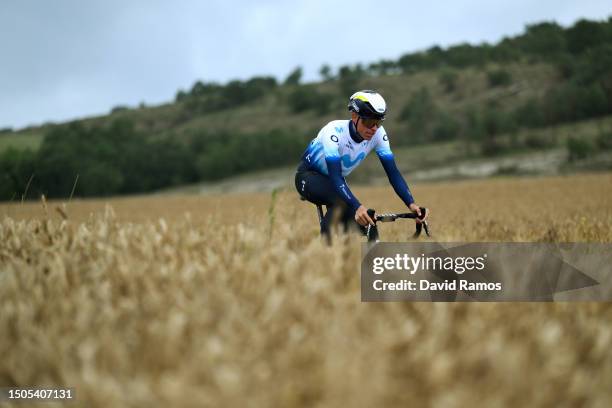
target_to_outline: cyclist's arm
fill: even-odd
[[[415,201],[405,180],[399,171],[396,165],[393,154],[391,151],[386,133],[383,134],[376,149],[377,155],[388,177],[390,183],[396,193],[408,207]]]
[[[347,204],[351,209],[356,210],[361,205],[349,188],[342,174],[341,161],[339,151],[339,138],[331,128],[324,128],[321,140],[323,146],[328,175],[337,193]]]
[[[360,207],[360,203],[350,190],[346,181],[342,176],[341,163],[339,156],[326,156],[326,162],[330,179],[336,191],[342,199],[346,202],[348,206],[354,210]]]

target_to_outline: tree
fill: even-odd
[[[187,96],[187,94],[186,92],[182,90],[178,90],[175,97],[175,101],[177,102],[181,102],[185,100]]]
[[[330,66],[326,64],[325,64],[323,65],[322,65],[319,71],[320,76],[321,76],[324,81],[329,81],[333,79],[333,75]]]
[[[454,67],[463,68],[468,66],[481,65],[486,62],[486,53],[483,47],[473,46],[465,43],[449,47],[445,54],[447,64]]]
[[[190,94],[192,96],[198,97],[204,95],[207,89],[206,85],[201,81],[196,81],[192,87]]]
[[[566,51],[566,40],[563,28],[554,22],[543,22],[537,24],[527,25],[526,34],[519,38],[522,50],[533,55],[544,56],[558,55]]]
[[[28,182],[33,175],[35,176],[35,153],[30,150],[17,150],[13,148],[9,148],[0,155],[0,200],[21,199],[21,195],[24,194]]]
[[[397,63],[402,73],[406,74],[410,74],[418,71],[423,69],[427,67],[427,61],[425,53],[419,52],[421,53],[416,53],[406,54],[400,57]]]
[[[612,112],[612,68],[612,44],[605,44],[590,49],[585,52],[583,57],[578,62],[579,67],[576,71],[575,80],[582,85],[587,85],[596,84],[600,86],[604,92],[608,100],[608,112]]]
[[[297,85],[299,84],[302,77],[302,68],[298,66],[288,75],[284,82],[285,85]]]
[[[85,162],[85,165],[79,169],[79,182],[77,185],[77,192],[85,196],[106,196],[116,194],[120,191],[121,186],[123,182],[123,177],[119,169],[107,162],[96,160]]]
[[[277,87],[277,83],[275,78],[270,76],[263,77],[254,77],[246,81],[245,85],[246,97],[248,102],[255,100],[265,95]]]
[[[312,110],[321,115],[328,114],[331,108],[332,97],[318,91],[314,85],[303,85],[301,86],[295,87],[289,95],[288,100],[288,104],[293,113],[301,113],[305,111]]]
[[[397,70],[397,64],[391,60],[387,60],[383,59],[378,62],[369,64],[367,71],[370,75],[374,76],[378,76],[389,75]]]
[[[566,31],[567,49],[574,54],[579,54],[589,48],[606,43],[607,35],[604,25],[597,22],[581,19]]]
[[[353,68],[347,65],[341,66],[338,72],[339,85],[340,91],[342,95],[347,97],[357,91],[359,87],[359,83],[364,74],[364,72],[360,65]]]
[[[490,60],[502,63],[507,62],[513,61],[517,61],[521,56],[521,52],[516,43],[517,42],[515,39],[504,37],[500,43],[491,48],[488,52],[488,56]]]
[[[110,113],[113,114],[122,112],[126,112],[130,109],[127,106],[123,105],[119,105],[112,108]]]
[[[437,107],[434,102],[427,88],[423,87],[413,94],[412,94],[408,102],[400,112],[400,120],[408,122],[409,129],[413,133],[415,138],[422,140],[427,140],[430,136],[435,117],[438,111]]]

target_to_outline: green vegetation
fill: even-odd
[[[22,150],[30,149],[35,150],[39,147],[44,136],[36,132],[26,132],[22,131],[22,132],[11,133],[7,132],[4,134],[0,134],[0,153],[4,151],[9,149]]]
[[[303,73],[301,67],[297,67],[288,75],[284,82],[284,85],[299,85]]]
[[[612,18],[602,22],[582,20],[567,29],[549,21],[527,26],[523,34],[492,44],[458,44],[446,48],[436,47],[403,55],[395,61],[386,59],[366,64],[343,65],[335,69],[327,65],[321,66],[322,83],[302,84],[302,68],[297,66],[280,84],[275,78],[263,76],[220,84],[196,80],[190,90],[178,90],[174,103],[151,108],[142,103],[138,107],[116,106],[109,115],[62,125],[51,124],[19,131],[0,130],[0,164],[3,180],[0,200],[22,195],[29,178],[34,174],[30,192],[67,197],[78,173],[79,180],[75,194],[82,196],[118,194],[148,191],[179,184],[218,178],[263,168],[296,163],[307,142],[326,121],[347,116],[345,99],[357,89],[377,89],[385,95],[390,107],[389,119],[384,124],[395,146],[451,142],[457,145],[461,155],[497,155],[524,149],[542,149],[565,145],[574,161],[610,145],[610,135],[604,132],[596,139],[584,140],[581,134],[560,138],[552,134],[564,125],[608,117],[612,113]]]
[[[602,131],[599,133],[596,143],[598,148],[605,150],[612,150],[612,130]]]
[[[230,109],[252,102],[256,101],[267,93],[273,90],[277,85],[276,79],[270,77],[255,77],[247,81],[233,80],[228,83],[224,86],[213,83],[204,83],[200,81],[196,82],[188,94],[180,91],[177,95],[177,102],[182,103],[182,115],[178,118],[180,122],[196,115],[204,115],[211,112]]]
[[[78,176],[75,196],[101,196],[150,191],[200,180],[215,180],[242,172],[289,164],[300,154],[307,140],[288,133],[276,132],[240,135],[195,133],[183,142],[171,138],[148,139],[138,132],[131,121],[124,119],[114,120],[108,127],[84,127],[80,122],[57,127],[47,135],[38,151],[8,149],[0,157],[0,167],[2,174],[0,198],[9,200],[24,192],[31,176],[33,180],[28,188],[29,196],[68,197]],[[268,146],[264,151],[262,145]]]
[[[487,72],[489,86],[493,87],[500,86],[505,86],[511,84],[512,80],[511,74],[507,71],[503,69],[499,69],[491,71]]]
[[[571,138],[567,140],[568,159],[570,162],[578,160],[587,158],[594,152],[594,148],[593,144],[588,141],[575,138]]]
[[[321,115],[329,113],[334,96],[328,95],[321,92],[314,86],[301,86],[292,90],[288,98],[287,102],[293,113],[297,114],[311,110]]]
[[[456,71],[451,69],[443,69],[439,75],[439,81],[443,88],[446,93],[450,93],[455,91],[457,87],[457,83],[458,75]]]

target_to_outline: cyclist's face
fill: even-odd
[[[359,134],[366,140],[371,140],[374,135],[378,129],[382,125],[382,121],[373,119],[367,119],[359,118],[356,113],[352,112],[352,119],[354,123],[357,122],[356,129]]]
[[[375,127],[377,128],[381,127],[382,123],[382,120],[378,119],[370,119],[362,118],[361,121],[365,127],[372,129]]]

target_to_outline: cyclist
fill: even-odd
[[[388,135],[382,126],[387,110],[386,102],[380,94],[371,90],[363,90],[355,93],[349,98],[348,109],[351,113],[351,120],[333,120],[323,127],[304,152],[295,177],[295,183],[298,193],[308,201],[318,205],[326,205],[328,210],[321,224],[321,234],[329,236],[331,223],[337,217],[343,221],[345,232],[354,218],[363,232],[368,224],[374,225],[372,218],[368,215],[367,210],[353,194],[346,183],[345,177],[357,167],[365,158],[371,150],[375,150],[394,190],[410,210],[421,216],[420,207],[416,204],[407,184],[397,168],[390,146]],[[425,218],[430,214],[426,211]]]

